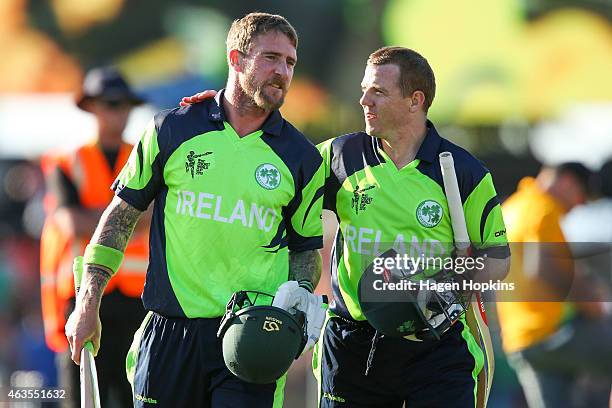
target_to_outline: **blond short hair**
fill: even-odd
[[[298,37],[294,28],[283,16],[266,13],[257,12],[255,13],[250,13],[241,18],[234,21],[228,33],[226,44],[228,55],[231,50],[235,49],[244,54],[247,54],[254,38],[259,35],[274,31],[281,33],[287,36],[296,49],[298,42]]]

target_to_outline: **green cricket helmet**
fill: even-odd
[[[250,291],[239,291],[234,294],[228,303],[217,334],[217,338],[222,338],[222,348],[224,361],[228,369],[239,378],[247,382],[259,384],[267,384],[272,383],[286,373],[293,361],[299,357],[307,341],[306,326],[304,314],[298,311],[295,316],[283,309],[271,305],[274,296],[260,292]]]
[[[413,267],[401,268],[396,265],[390,268],[384,267],[384,262],[378,261],[377,266],[373,263],[368,266],[360,278],[358,292],[360,307],[369,324],[382,334],[391,337],[402,338],[419,341],[424,340],[437,339],[455,323],[467,309],[466,296],[454,290],[442,293],[435,290],[421,289],[420,281],[429,280],[423,277],[422,271],[416,271]],[[452,281],[452,273],[447,273],[443,271],[435,275],[433,282]],[[391,249],[377,257],[384,260],[388,258],[396,259],[398,255],[395,250]],[[411,287],[408,282],[414,282]]]

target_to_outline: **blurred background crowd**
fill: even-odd
[[[41,309],[39,257],[40,237],[45,218],[45,183],[39,160],[46,152],[73,149],[97,134],[95,118],[75,105],[75,95],[80,91],[85,73],[91,68],[109,65],[117,67],[146,104],[132,109],[124,135],[133,144],[154,112],[177,106],[181,96],[224,86],[226,75],[225,37],[232,20],[256,9],[286,16],[300,34],[299,63],[282,113],[316,143],[340,134],[364,129],[359,102],[361,78],[368,54],[382,45],[400,45],[415,49],[428,59],[436,75],[437,93],[429,115],[442,135],[476,154],[492,172],[501,201],[512,195],[522,177],[537,175],[541,166],[578,161],[595,173],[612,155],[612,3],[604,0],[472,0],[468,2],[415,0],[316,0],[287,2],[279,0],[85,0],[0,0],[0,272],[0,388],[15,385],[58,386],[55,355],[45,342]],[[491,312],[496,351],[497,366],[490,407],[526,407],[519,382],[501,350],[499,325]],[[308,369],[309,361],[304,357],[292,368],[285,399],[288,408],[315,407],[316,389]],[[612,226],[610,210],[603,207],[602,215],[588,225],[610,243]],[[591,199],[606,193],[609,175],[589,183]],[[572,219],[572,237],[581,237],[583,218],[578,207]],[[318,290],[329,293],[329,275],[324,274]],[[592,241],[589,235],[578,240]]]

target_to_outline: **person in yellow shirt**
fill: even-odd
[[[565,163],[554,167],[544,167],[536,178],[525,178],[520,181],[517,191],[506,200],[502,206],[509,241],[512,247],[513,261],[507,281],[515,283],[515,292],[498,299],[497,309],[502,332],[503,346],[511,364],[517,373],[530,408],[563,407],[576,406],[572,399],[580,396],[574,386],[576,378],[585,373],[591,373],[612,378],[612,322],[605,303],[599,301],[597,289],[574,270],[569,249],[559,223],[568,210],[585,202],[588,195],[590,171],[578,163]],[[607,406],[610,389],[592,406]]]

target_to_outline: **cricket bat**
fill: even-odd
[[[80,384],[81,408],[100,408],[100,401],[97,377],[97,372],[95,362],[93,355],[93,344],[89,341],[85,343],[81,352],[80,363]],[[83,256],[76,256],[73,262],[73,269],[75,289],[75,295],[79,293],[83,271]]]
[[[486,407],[492,384],[495,365],[494,360],[493,348],[484,305],[480,293],[476,293],[473,297],[466,315],[466,321],[469,328],[484,354],[484,367],[478,375],[477,407],[482,408]],[[439,156],[443,182],[449,210],[453,232],[455,246],[459,255],[467,256],[470,248],[470,242],[457,180],[452,153],[443,151]]]

